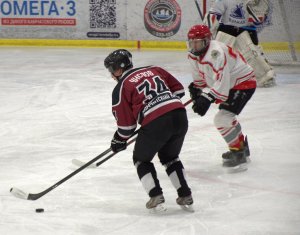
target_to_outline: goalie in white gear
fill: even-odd
[[[254,69],[254,70],[259,87],[269,87],[275,85],[275,72],[269,64],[264,55],[262,49],[259,45],[257,33],[257,26],[264,24],[270,12],[270,5],[269,0],[216,0],[205,17],[204,22],[210,29],[216,40],[221,41],[239,50],[247,61]],[[255,14],[250,10],[252,5],[255,5],[255,9],[262,7],[262,12]]]
[[[215,115],[214,122],[215,126],[228,145],[229,151],[222,154],[223,162],[224,167],[245,169],[247,160],[250,154],[247,139],[242,132],[241,126],[236,117],[238,116],[254,93],[256,88],[256,81],[253,69],[245,60],[239,52],[223,43],[215,40],[211,40],[211,33],[209,29],[206,25],[195,25],[188,31],[188,48],[189,50],[188,57],[192,70],[193,81],[189,86],[190,95],[194,103],[192,107],[195,113],[204,116],[212,103],[220,104],[218,113]]]

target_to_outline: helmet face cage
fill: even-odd
[[[188,35],[188,39],[187,46],[189,51],[194,54],[198,56],[205,52],[205,51],[209,45],[211,38],[212,35],[209,29],[206,25],[195,25],[189,30]]]
[[[203,53],[206,49],[209,44],[210,39],[208,38],[204,38],[206,39],[189,39],[187,43],[188,49],[191,53],[197,55],[197,56]]]
[[[132,60],[132,56],[130,52],[124,49],[119,49],[109,54],[104,61],[105,68],[106,67],[109,71],[109,72],[113,74],[114,73],[119,69],[121,69],[125,70],[133,67]]]

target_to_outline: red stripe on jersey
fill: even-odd
[[[218,73],[222,71],[226,65],[227,63],[227,59],[225,54],[224,53],[224,57],[225,59],[224,64],[221,68],[217,70],[218,69],[214,68],[213,64],[209,62],[208,61],[204,62],[199,61],[199,63],[205,65],[206,64],[210,66],[212,68],[213,72]]]
[[[235,60],[237,57],[237,55],[233,49],[234,48],[232,48],[228,46],[227,45],[228,49],[229,55],[233,57]]]
[[[234,89],[240,89],[240,90],[256,88],[256,81],[254,73],[254,71],[251,71],[251,72],[242,77],[241,77],[237,79],[235,84],[233,88]],[[245,80],[245,81],[241,81],[241,80]],[[246,77],[246,80],[245,79]]]
[[[212,92],[214,97],[219,99],[223,101],[227,99],[229,97],[225,95],[223,95],[219,93],[213,89],[211,89],[211,93]]]

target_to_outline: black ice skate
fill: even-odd
[[[248,143],[247,137],[246,135],[245,140],[243,144],[243,149],[239,150],[242,151],[243,151],[244,157],[245,157],[247,162],[249,163],[251,161],[249,157],[250,155],[250,151]],[[231,152],[233,151],[229,151],[227,152],[222,154],[223,163],[228,162],[226,161],[231,161],[231,157],[232,153]]]
[[[191,212],[194,212],[193,205],[192,207],[193,201],[193,199],[191,195],[184,197],[179,197],[176,199],[176,203],[184,210]]]
[[[164,204],[165,200],[163,195],[157,195],[159,196],[151,197],[150,199],[146,204],[146,208],[150,210],[155,213],[158,212],[166,211],[167,210]]]
[[[233,149],[227,152],[222,154],[223,163],[223,167],[225,167],[227,168],[229,173],[232,172],[236,172],[243,171],[247,170],[247,162],[250,162],[249,155],[250,157],[250,152],[248,144],[247,137],[246,137],[244,142],[243,144],[243,148],[239,150],[235,150]]]

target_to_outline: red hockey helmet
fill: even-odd
[[[211,37],[212,35],[208,26],[204,25],[193,25],[195,26],[191,27],[188,33],[188,43],[187,43],[189,51],[195,55],[198,56],[204,52],[207,48],[208,47],[211,40]]]

